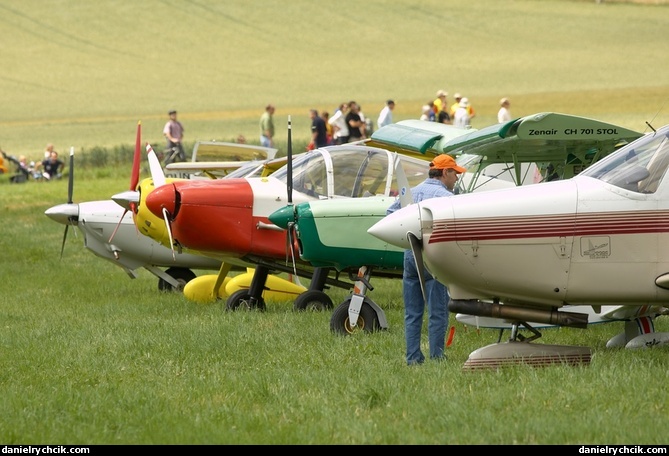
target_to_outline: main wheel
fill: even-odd
[[[251,310],[256,309],[261,310],[265,310],[265,303],[262,297],[258,300],[251,300],[251,296],[248,289],[240,289],[230,295],[226,301],[226,310],[230,311],[243,310]]]
[[[380,330],[381,326],[377,314],[365,298],[361,308],[355,327],[351,327],[348,314],[351,298],[349,297],[338,306],[333,313],[330,322],[330,328],[332,332],[341,335],[350,335],[357,331],[362,331],[370,333]]]
[[[172,292],[170,291],[178,292],[182,292],[184,287],[188,282],[197,276],[191,270],[186,268],[173,267],[168,269],[164,272],[170,276],[175,279],[178,283],[177,287],[172,286],[171,284],[163,279],[159,279],[158,285],[158,289],[161,291]]]
[[[330,297],[322,291],[314,290],[308,290],[298,295],[294,302],[294,311],[303,311],[307,310],[314,311],[320,311],[333,308],[333,303]]]

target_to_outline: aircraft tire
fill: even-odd
[[[188,282],[196,277],[195,273],[193,273],[190,269],[184,268],[174,267],[170,267],[165,272],[173,278],[179,283],[179,286],[175,288],[169,283],[163,279],[159,279],[158,286],[159,291],[171,292],[182,292],[184,287]]]
[[[249,310],[265,310],[265,303],[262,297],[253,306],[250,301],[251,296],[248,289],[241,289],[236,291],[229,296],[226,301],[226,311]]]
[[[332,309],[334,306],[330,297],[322,291],[314,290],[308,290],[298,295],[294,302],[294,306],[293,307],[295,311],[322,311],[328,309]]]
[[[381,326],[377,315],[373,308],[368,303],[366,297],[364,301],[359,314],[355,328],[351,328],[348,313],[351,298],[349,297],[338,306],[334,311],[330,321],[330,328],[333,333],[340,335],[349,335],[355,332],[360,331],[371,333],[380,330]]]

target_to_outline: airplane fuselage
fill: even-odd
[[[222,179],[213,181],[180,181],[157,188],[146,197],[146,205],[154,215],[162,217],[162,210],[165,206],[173,216],[170,225],[175,243],[189,249],[216,256],[236,256],[257,255],[274,258],[286,258],[286,231],[277,227],[269,221],[268,215],[287,204],[287,194],[286,185],[270,176],[261,178]],[[304,194],[295,192],[295,203],[315,199]]]

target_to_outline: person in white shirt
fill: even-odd
[[[471,119],[469,114],[468,107],[468,98],[462,98],[459,103],[459,106],[456,110],[453,117],[453,125],[463,128],[470,128]]]
[[[392,112],[395,106],[395,102],[391,99],[386,101],[386,105],[381,111],[378,118],[377,123],[377,128],[381,128],[392,123],[393,123],[392,116]]]
[[[497,115],[499,124],[505,122],[512,120],[510,109],[510,102],[508,98],[502,98],[500,101],[501,108],[499,110]]]
[[[335,144],[339,145],[347,143],[349,138],[349,131],[348,126],[345,119],[348,109],[347,103],[342,103],[333,115],[329,118],[328,122],[333,128],[333,139]]]

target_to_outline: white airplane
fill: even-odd
[[[62,256],[69,226],[76,226],[83,235],[85,247],[97,256],[123,269],[130,278],[137,278],[142,267],[158,278],[158,289],[162,291],[183,291],[186,284],[197,276],[192,270],[220,270],[223,262],[213,258],[187,252],[177,255],[168,247],[140,233],[135,225],[132,214],[111,199],[78,203],[73,203],[74,151],[70,150],[70,174],[68,202],[47,209],[44,214],[56,222],[66,225],[61,252]],[[175,163],[167,166],[173,173],[177,171],[179,178],[215,178],[238,173],[243,175],[254,172],[261,161],[275,156],[276,150],[247,145],[210,141],[195,143],[191,162]],[[138,124],[136,154],[139,160],[141,150],[140,141],[142,124]],[[131,187],[134,192],[139,176],[131,177]],[[239,268],[246,268],[248,264],[238,264]],[[210,160],[203,163],[199,159]]]
[[[587,313],[568,311],[575,306],[589,306],[608,320],[625,320],[625,332],[611,339],[606,346],[647,347],[669,344],[669,333],[654,332],[654,318],[667,312],[669,301],[669,172],[669,125],[629,143],[570,179],[536,185],[432,199],[407,206],[376,223],[367,232],[389,243],[413,250],[418,262],[423,262],[438,280],[448,285],[451,296],[450,311],[467,315],[507,319],[514,329],[509,342],[493,344],[473,352],[465,367],[488,367],[520,362],[542,365],[557,362],[588,363],[592,354],[589,348],[535,344],[518,337],[518,327],[531,327],[527,322],[582,328],[588,325]],[[605,306],[616,306],[604,314],[599,311]]]

